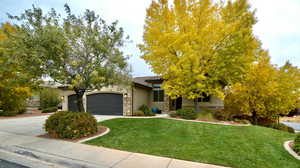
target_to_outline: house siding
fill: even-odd
[[[133,90],[133,111],[138,111],[139,107],[144,104],[148,105],[146,106],[151,106],[150,100],[151,100],[150,98],[151,92],[150,90],[142,89],[144,88],[134,87]]]

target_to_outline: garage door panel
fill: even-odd
[[[91,114],[108,115],[122,115],[123,113],[123,95],[121,94],[104,93],[101,93],[97,94],[87,95],[87,111],[93,113]]]

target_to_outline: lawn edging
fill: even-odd
[[[247,126],[251,126],[251,124],[237,124],[223,123],[219,122],[203,121],[195,120],[191,120],[176,118],[168,117],[164,117],[167,119],[175,120],[184,121],[195,122],[202,123],[213,124],[218,125],[233,126],[243,127]]]
[[[290,140],[283,143],[285,144],[283,145],[286,151],[287,150],[289,153],[290,154],[297,159],[300,160],[300,156],[290,147],[290,143],[294,142],[292,141],[294,140]]]
[[[106,126],[106,131],[98,135],[84,139],[81,140],[76,142],[77,143],[81,143],[94,139],[105,135],[109,133],[110,131],[111,130],[107,127]]]

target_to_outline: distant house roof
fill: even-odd
[[[158,81],[156,82],[162,81],[161,77],[159,76],[146,76],[144,77],[137,77],[133,78],[133,82],[137,84],[143,85],[144,86],[153,88],[152,87],[152,83]]]

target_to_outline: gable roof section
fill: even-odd
[[[152,88],[152,84],[151,81],[157,81],[161,80],[161,77],[159,76],[147,76],[143,77],[137,77],[133,78],[133,82],[136,84],[137,84],[148,87]]]

